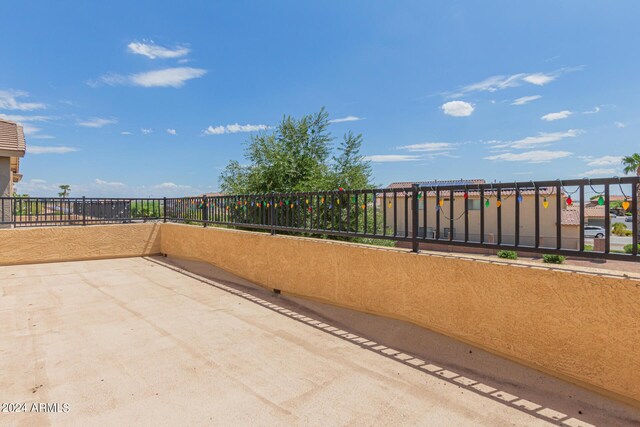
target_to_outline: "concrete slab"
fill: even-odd
[[[26,403],[27,412],[0,413],[0,424],[22,425],[304,425],[547,425],[542,416],[525,412],[432,375],[362,345],[233,294],[144,259],[138,258],[0,268],[0,383],[3,402]],[[53,404],[46,409],[60,412],[31,412],[33,402]]]

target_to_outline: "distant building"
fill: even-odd
[[[19,159],[25,156],[26,146],[23,127],[14,122],[0,119],[0,197],[11,197],[13,194],[13,184],[20,181],[22,176],[19,172]],[[11,205],[9,200],[0,202],[0,215],[3,221],[11,221]]]
[[[480,206],[489,202],[489,207],[484,208],[484,242],[497,243],[497,224],[496,193],[485,189],[485,199],[481,200],[477,185],[487,183],[482,179],[465,180],[409,182],[396,182],[389,185],[388,189],[408,188],[415,184],[420,186],[421,191],[426,190],[425,197],[418,201],[419,213],[418,235],[433,238],[438,234],[441,239],[448,239],[451,232],[454,240],[464,239],[464,191],[454,191],[454,229],[450,230],[450,191],[440,190],[440,198],[442,202],[439,231],[436,226],[436,188],[440,186],[453,185],[467,185],[469,227],[468,236],[471,241],[480,241]],[[556,187],[539,188],[540,222],[540,246],[554,246],[556,241]],[[395,206],[391,194],[387,193],[384,201],[380,195],[377,202],[379,206],[385,206],[387,222],[387,226],[392,226],[395,211],[397,216],[397,231],[400,235],[412,233],[411,220],[412,207],[410,201],[406,206],[409,214],[405,216],[405,192],[397,192]],[[521,245],[533,246],[535,242],[535,191],[530,189],[521,190],[519,240]],[[566,200],[568,196],[563,192],[561,196],[561,218],[562,248],[575,249],[579,246],[579,219],[567,209]],[[516,197],[513,191],[504,191],[501,196],[502,224],[502,244],[515,244],[515,209]],[[424,212],[425,205],[427,210],[426,225]],[[410,220],[405,224],[405,217]],[[546,209],[543,205],[547,200]]]

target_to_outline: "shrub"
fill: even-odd
[[[516,260],[518,257],[517,252],[508,250],[501,250],[497,252],[497,256],[501,258],[508,259]]]
[[[627,228],[626,224],[622,223],[615,223],[612,228],[613,235],[622,236],[628,235],[625,233],[628,231]]]
[[[561,255],[549,254],[544,254],[543,257],[543,262],[545,263],[562,264],[566,259],[566,257]]]
[[[624,252],[628,254],[631,254],[632,252],[633,246],[632,244],[628,244],[624,246]],[[640,244],[638,244],[638,249],[640,253]]]

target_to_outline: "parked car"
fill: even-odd
[[[625,218],[625,222],[632,222],[633,219],[632,216],[626,216]]]
[[[584,229],[584,236],[590,238],[602,238],[604,237],[606,232],[605,228],[597,226],[585,226]]]

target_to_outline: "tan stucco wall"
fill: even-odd
[[[640,405],[640,282],[626,279],[491,263],[470,259],[410,253],[398,249],[380,248],[326,241],[174,224],[162,224],[161,251],[171,256],[205,261],[266,287],[358,310],[405,320],[479,346],[542,370],[617,396]]]
[[[22,264],[127,257],[156,254],[160,253],[160,224],[146,224],[100,225],[81,227],[52,227],[5,229],[0,229],[0,265]]]

